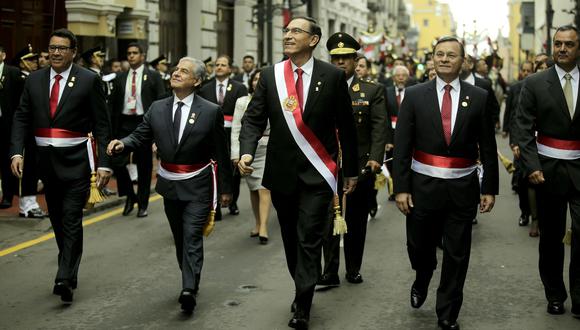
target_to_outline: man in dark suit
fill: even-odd
[[[154,101],[163,97],[165,90],[162,80],[158,73],[148,69],[145,64],[145,53],[141,45],[137,43],[130,43],[127,48],[127,58],[130,66],[130,70],[119,75],[114,80],[113,94],[111,98],[113,134],[115,138],[125,137],[133,131],[142,120],[144,115]],[[133,151],[133,161],[137,166],[138,180],[137,196],[133,189],[133,184],[126,166],[129,162],[129,155],[115,161],[115,172],[117,179],[119,196],[127,196],[123,214],[125,216],[129,215],[134,207],[134,202],[138,203],[138,217],[146,217],[150,190],[152,170],[152,146],[143,146]]]
[[[576,27],[570,26],[559,27],[553,37],[553,55],[556,65],[546,70],[528,77],[524,82],[520,97],[520,107],[516,118],[518,130],[518,139],[522,160],[530,182],[535,186],[536,192],[540,234],[539,253],[539,269],[548,302],[547,311],[551,314],[563,314],[565,310],[564,305],[567,295],[563,278],[564,262],[564,246],[562,242],[566,229],[567,208],[569,204],[572,224],[571,228],[570,293],[572,301],[572,313],[580,318],[580,122],[579,85],[580,75],[577,62],[580,57],[579,33]]]
[[[13,115],[18,106],[23,86],[23,80],[20,79],[20,72],[16,67],[10,66],[5,62],[6,52],[4,46],[0,45],[0,174],[2,181],[2,199],[0,202],[0,209],[11,208],[13,197],[18,194],[18,181],[12,174],[10,168],[10,159],[9,155],[10,139],[12,128]]]
[[[500,106],[493,90],[491,82],[489,79],[478,76],[474,71],[475,60],[471,55],[467,55],[464,62],[460,76],[461,76],[461,79],[471,84],[481,88],[487,91],[488,95],[487,102],[488,110],[492,116],[493,124],[494,122],[495,127],[499,127],[500,110]],[[483,63],[485,64],[485,60]]]
[[[295,283],[295,298],[291,308],[294,313],[288,324],[291,328],[307,329],[315,285],[321,274],[321,252],[323,236],[329,221],[329,213],[333,198],[337,193],[337,160],[339,149],[338,135],[342,152],[342,169],[344,177],[344,193],[350,194],[356,185],[358,172],[357,136],[344,71],[313,57],[313,52],[321,37],[321,29],[313,18],[295,17],[283,30],[283,50],[288,59],[264,70],[245,115],[240,136],[240,159],[238,166],[242,174],[252,173],[251,163],[257,146],[269,119],[271,130],[262,185],[271,190],[272,201],[278,215],[289,272]]]
[[[407,247],[412,268],[416,271],[416,280],[411,287],[411,306],[418,309],[425,301],[430,280],[437,263],[436,247],[443,236],[443,262],[439,287],[437,291],[436,309],[439,326],[444,329],[459,329],[457,318],[462,304],[464,284],[470,256],[472,221],[480,204],[480,212],[488,212],[492,209],[498,189],[498,166],[493,124],[486,103],[487,93],[483,90],[461,81],[459,75],[465,54],[462,43],[454,37],[442,37],[436,44],[434,50],[434,61],[438,77],[432,81],[411,87],[407,91],[399,113],[395,135],[394,164],[394,185],[397,205],[401,212],[407,216]],[[483,178],[480,186],[477,165],[478,157],[483,167]]]
[[[106,154],[107,143],[110,139],[110,124],[106,109],[105,99],[99,76],[71,62],[76,54],[76,36],[66,29],[58,29],[51,34],[48,48],[50,55],[51,66],[32,73],[26,81],[20,104],[14,116],[11,144],[12,171],[17,177],[22,177],[23,161],[22,156],[25,142],[30,136],[34,136],[38,150],[39,174],[44,183],[49,214],[59,250],[58,259],[58,270],[55,280],[54,294],[60,295],[63,302],[72,303],[73,291],[77,285],[77,275],[83,247],[82,213],[88,197],[91,171],[97,171],[97,184],[100,188],[107,183],[111,174],[109,158]],[[88,135],[91,131],[95,138],[99,157],[96,164],[90,160],[88,153]]]
[[[81,54],[85,67],[91,71],[95,72],[103,80],[103,70],[105,53],[102,50],[100,46],[98,46],[87,50]],[[103,81],[102,83],[104,91],[105,91],[105,95],[109,96],[108,84]]]
[[[156,191],[164,197],[164,207],[174,238],[178,263],[182,272],[182,282],[183,288],[179,297],[182,309],[186,312],[192,312],[195,307],[203,261],[203,228],[217,205],[217,189],[216,176],[218,172],[222,202],[225,206],[231,199],[231,171],[222,114],[218,106],[194,94],[194,90],[202,83],[205,75],[205,67],[202,61],[187,57],[180,60],[170,82],[174,92],[173,96],[154,102],[135,131],[123,139],[111,141],[108,148],[108,154],[121,152],[125,149],[133,150],[145,146],[149,146],[155,141],[160,161]],[[216,173],[218,163],[220,170]]]
[[[230,140],[233,116],[236,102],[238,98],[247,95],[247,89],[242,83],[230,78],[232,61],[230,57],[226,55],[219,55],[215,62],[215,79],[204,85],[199,92],[200,96],[218,105],[222,108],[224,117],[224,124],[226,131],[228,141]],[[239,210],[237,204],[237,200],[239,196],[240,186],[240,175],[236,168],[234,170],[232,187],[233,191],[233,198],[232,202],[229,206],[229,213],[233,215],[239,215]],[[218,219],[221,219],[221,212],[218,211]],[[228,142],[228,150],[230,149]]]
[[[344,249],[346,276],[346,280],[351,283],[358,284],[364,282],[360,271],[362,265],[368,215],[370,210],[369,200],[373,198],[375,172],[379,172],[384,157],[387,116],[383,88],[373,82],[366,80],[361,80],[355,76],[356,53],[360,46],[356,40],[346,33],[338,32],[329,37],[326,46],[331,56],[331,62],[345,72],[357,131],[359,176],[356,190],[346,197],[345,216],[349,233],[344,234]],[[340,282],[338,273],[340,258],[340,235],[333,235],[332,223],[328,222],[328,229],[323,246],[323,251],[325,262],[324,272],[316,285],[322,286],[337,286]]]
[[[237,81],[242,82],[247,89],[249,88],[249,80],[251,76],[254,72],[256,68],[254,57],[251,55],[246,55],[243,57],[242,68],[242,72],[241,72],[232,79]]]

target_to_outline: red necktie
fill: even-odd
[[[218,102],[220,106],[223,106],[224,101],[224,97],[223,88],[224,86],[221,82],[219,85],[218,98]]]
[[[450,143],[451,137],[451,132],[452,102],[450,92],[452,86],[448,84],[444,87],[445,91],[443,96],[441,114],[444,135],[447,145],[451,144]]]
[[[401,94],[403,89],[398,89],[398,94],[396,96],[397,106],[400,107],[401,99]]]
[[[55,81],[51,90],[49,106],[50,106],[50,112],[51,118],[54,118],[57,108],[60,89],[60,85],[59,82],[62,78],[62,76],[61,75],[57,75],[54,77]]]
[[[296,81],[296,86],[295,86],[298,98],[299,105],[302,112],[304,111],[303,106],[303,82],[302,78],[303,70],[300,68],[298,68],[295,70],[298,76],[297,80]]]
[[[133,71],[132,76],[131,94],[131,95],[134,99],[136,96],[136,71]]]

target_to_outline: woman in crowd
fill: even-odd
[[[270,191],[265,188],[261,185],[265,163],[267,146],[270,128],[268,124],[263,136],[259,141],[252,166],[254,170],[252,174],[246,176],[246,180],[250,193],[250,197],[252,208],[255,218],[255,227],[250,233],[250,237],[259,237],[260,244],[267,244],[268,240],[268,236],[267,223],[269,216],[271,205]],[[239,97],[236,103],[232,125],[231,140],[231,158],[236,168],[239,160],[239,135],[241,128],[241,121],[249,103],[252,95],[259,80],[261,69],[256,69],[250,77],[249,96]]]

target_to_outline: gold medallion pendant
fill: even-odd
[[[292,96],[288,96],[283,102],[284,106],[284,110],[291,112],[292,112],[297,108],[298,104],[296,97]]]

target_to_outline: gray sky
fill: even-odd
[[[508,0],[442,0],[440,1],[449,3],[454,19],[457,24],[457,33],[460,38],[463,34],[463,24],[465,24],[466,33],[473,33],[474,27],[474,20],[476,20],[475,28],[478,33],[482,33],[490,36],[493,41],[497,38],[498,30],[501,29],[502,34],[507,37],[509,32],[508,13]]]

